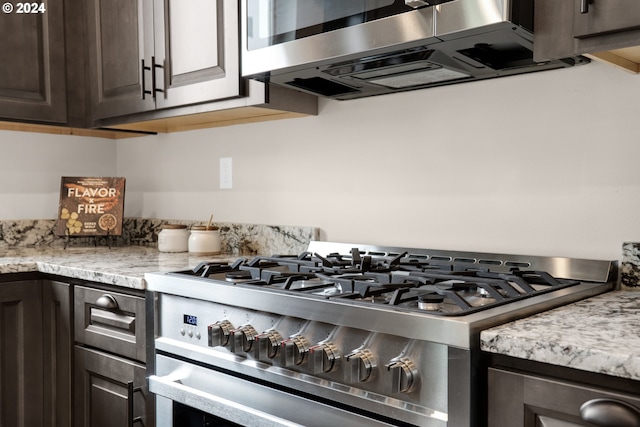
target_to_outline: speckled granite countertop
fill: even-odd
[[[561,366],[640,381],[640,289],[616,291],[604,294],[481,332],[481,347],[484,351]]]
[[[238,256],[227,255],[211,256],[195,256],[188,253],[161,253],[154,247],[132,246],[130,247],[100,247],[80,248],[70,247],[66,249],[58,248],[24,248],[4,250],[0,259],[0,274],[8,273],[29,272],[35,271],[136,289],[145,289],[144,274],[148,272],[159,272],[183,270],[195,267],[200,261],[223,260],[229,260],[238,258]]]

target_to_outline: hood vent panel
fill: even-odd
[[[333,97],[350,94],[357,93],[359,90],[321,77],[311,77],[309,78],[296,78],[293,80],[286,83],[286,85],[292,86],[315,94],[327,97]]]
[[[390,76],[373,80],[369,80],[370,83],[381,85],[389,88],[396,89],[414,88],[426,86],[434,83],[458,80],[471,77],[470,75],[441,67],[432,68],[421,71]]]
[[[520,67],[528,67],[538,65],[533,60],[531,51],[516,43],[510,42],[505,43],[485,44],[477,44],[471,48],[458,51],[461,54],[494,70],[503,70]]]

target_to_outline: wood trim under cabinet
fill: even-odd
[[[310,116],[307,114],[268,109],[257,107],[244,107],[242,108],[167,118],[135,123],[131,123],[113,126],[113,130],[118,129],[136,131],[142,131],[158,133],[167,133],[201,129],[267,121]]]
[[[0,121],[0,130],[18,131],[44,133],[62,135],[76,136],[97,137],[111,139],[119,139],[146,136],[150,134],[149,132],[108,129],[86,129],[60,126],[26,123],[10,122]]]
[[[627,48],[610,50],[610,51],[597,52],[583,55],[589,58],[600,61],[632,73],[636,74],[640,73],[640,48],[639,46]]]

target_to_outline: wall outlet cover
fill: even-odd
[[[220,158],[219,165],[220,165],[219,170],[220,170],[219,183],[220,189],[232,189],[232,157],[224,157]]]

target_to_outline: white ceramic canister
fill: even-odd
[[[176,224],[164,224],[158,235],[158,250],[161,252],[185,252],[188,250],[189,232],[186,225]]]
[[[219,228],[212,226],[191,226],[191,232],[188,243],[189,252],[198,255],[215,255],[221,253],[221,245]]]

